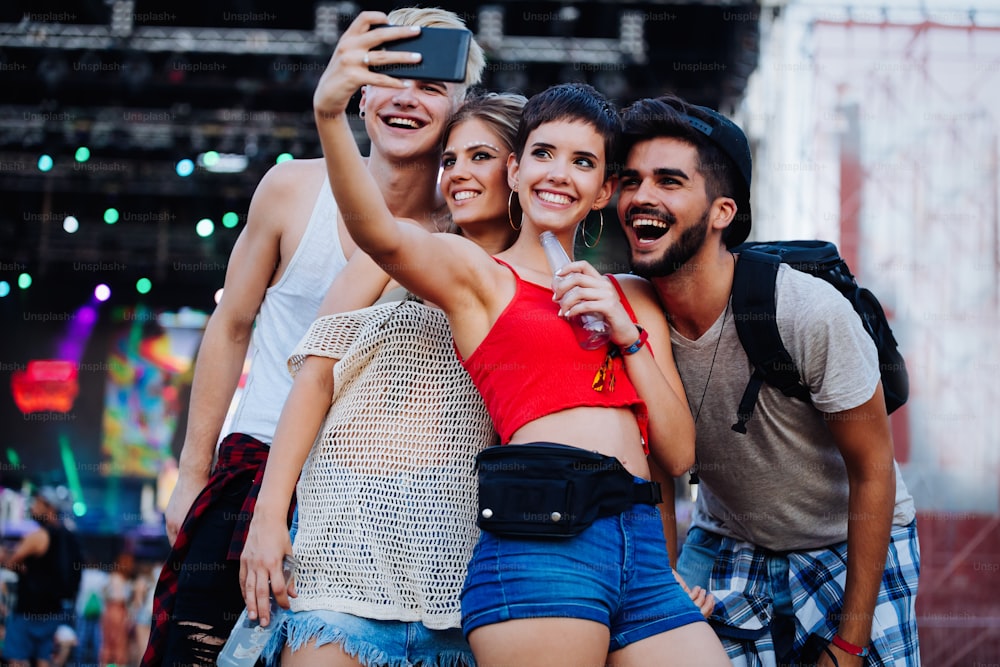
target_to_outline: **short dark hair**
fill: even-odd
[[[543,124],[563,120],[576,120],[591,124],[604,141],[605,157],[605,178],[616,172],[614,162],[615,150],[621,131],[621,121],[615,106],[597,90],[588,84],[582,83],[565,83],[552,86],[530,98],[524,108],[516,137],[514,150],[516,157],[520,162],[529,134]]]
[[[720,196],[732,198],[737,206],[736,216],[722,237],[729,249],[743,242],[749,234],[752,218],[750,206],[749,167],[749,147],[741,130],[717,112],[689,103],[674,95],[667,94],[656,98],[644,98],[633,103],[622,112],[623,128],[616,162],[625,165],[629,153],[637,143],[659,137],[675,138],[694,146],[698,156],[698,168],[705,179],[706,194],[711,201]],[[717,126],[722,119],[739,133],[741,148],[746,147],[746,156],[741,156],[743,168],[735,161],[729,151],[734,149],[712,139],[703,128]],[[691,118],[701,122],[697,128]]]

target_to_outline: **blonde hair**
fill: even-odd
[[[451,116],[442,133],[442,147],[446,144],[453,129],[458,125],[466,121],[476,119],[482,121],[494,131],[507,149],[513,153],[518,126],[523,108],[527,101],[523,95],[505,92],[484,92],[476,90],[469,95],[459,109]]]
[[[467,29],[465,22],[461,17],[453,12],[439,8],[428,8],[406,7],[393,10],[388,15],[389,23],[395,25]],[[463,95],[466,88],[480,83],[485,66],[485,53],[474,37],[471,41],[467,64],[465,80],[461,85]]]

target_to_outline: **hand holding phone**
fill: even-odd
[[[418,53],[395,51],[376,50],[386,42],[417,36],[421,28],[408,26],[394,26],[387,30],[375,31],[370,28],[375,26],[384,27],[388,18],[383,12],[365,11],[359,14],[341,36],[327,66],[319,80],[313,95],[313,109],[318,118],[333,118],[343,113],[360,87],[367,85],[401,88],[405,84],[401,80],[369,69],[369,64],[417,63],[422,56]]]
[[[392,51],[419,52],[422,56],[421,61],[412,64],[370,65],[370,70],[399,78],[449,82],[463,82],[465,78],[472,33],[467,29],[423,27],[418,34],[412,37],[387,42],[376,48]],[[386,24],[376,24],[372,28],[393,27]]]

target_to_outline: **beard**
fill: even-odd
[[[701,248],[707,235],[710,209],[706,208],[698,222],[681,232],[677,240],[658,257],[636,256],[635,252],[630,253],[630,262],[632,273],[648,279],[670,276],[684,267],[687,263]],[[676,218],[667,212],[666,216],[672,226],[676,226]]]

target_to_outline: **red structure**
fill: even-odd
[[[11,389],[15,403],[22,414],[41,412],[65,413],[70,411],[79,392],[78,375],[78,367],[75,362],[59,360],[34,360],[28,362],[25,369],[13,372],[11,378]]]

